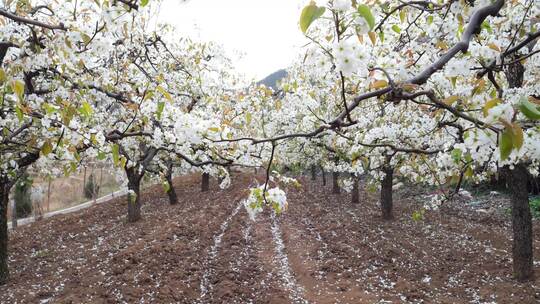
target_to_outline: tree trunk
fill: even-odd
[[[209,180],[210,176],[209,173],[204,172],[202,175],[201,190],[203,192],[205,192],[209,190]]]
[[[6,284],[9,276],[8,261],[8,237],[7,214],[7,210],[9,199],[9,192],[10,188],[9,181],[5,178],[0,178],[0,285]]]
[[[532,217],[530,209],[527,189],[529,173],[525,165],[521,164],[516,164],[513,169],[505,167],[506,178],[509,189],[512,195],[512,216],[513,238],[513,246],[512,250],[513,256],[513,270],[515,279],[519,281],[530,281],[533,277],[533,259],[532,236]],[[511,64],[506,66],[504,71],[510,88],[517,88],[522,87],[524,79],[525,68],[520,60],[516,60]]]
[[[311,180],[314,181],[316,180],[316,168],[313,164],[311,167]]]
[[[528,281],[533,278],[533,273],[532,220],[527,189],[528,177],[528,171],[525,165],[519,164],[512,169],[506,167],[505,172],[509,185],[509,189],[511,193],[512,209],[513,245],[512,251],[513,255],[513,271],[515,279],[521,282]]]
[[[351,203],[354,204],[359,204],[359,179],[355,176],[354,175],[352,176],[353,180],[353,186],[351,198]]]
[[[339,172],[333,172],[332,178],[333,180],[333,188],[332,193],[335,194],[339,194],[340,192],[340,188],[338,182],[339,176]]]
[[[382,218],[385,220],[393,220],[393,201],[392,192],[394,167],[388,166],[383,169],[385,175],[381,183],[381,195],[380,193],[381,200],[381,204]]]
[[[327,181],[326,180],[326,174],[324,170],[325,169],[321,169],[322,177],[323,186],[326,186]]]
[[[497,168],[497,173],[490,178],[490,188],[492,188],[494,190],[499,190],[497,191],[505,190],[506,188],[506,179],[504,174],[503,173],[501,168]]]
[[[129,189],[128,198],[128,222],[134,222],[138,221],[141,217],[141,213],[140,190],[140,183],[142,176],[137,173],[134,168],[130,168],[126,170],[128,178],[128,191]]]
[[[529,176],[528,189],[530,191],[527,191],[533,195],[538,195],[540,192],[540,185],[537,178],[531,175]]]
[[[166,173],[166,178],[167,182],[169,185],[168,189],[167,194],[169,198],[169,203],[172,205],[176,205],[178,202],[178,198],[173,185],[172,176],[172,167],[169,167]]]
[[[169,184],[169,188],[167,192],[167,194],[169,198],[169,202],[171,205],[175,205],[178,204],[178,198],[171,180],[167,179],[167,181]]]
[[[8,260],[8,237],[7,214],[7,205],[9,202],[9,194],[12,187],[16,181],[11,180],[6,176],[4,172],[0,172],[0,285],[6,284],[9,277]],[[27,155],[18,161],[19,170],[25,170],[25,167],[35,162],[39,158],[39,154],[32,153]],[[17,172],[17,176],[21,175],[22,172]]]

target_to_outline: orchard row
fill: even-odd
[[[540,152],[540,71],[539,66],[540,8],[535,0],[476,0],[404,1],[396,4],[388,1],[331,0],[324,3],[308,2],[298,19],[307,44],[277,90],[245,84],[220,45],[183,38],[173,26],[159,23],[154,16],[159,7],[159,0],[102,0],[94,1],[8,1],[0,11],[0,129],[0,212],[0,283],[7,282],[7,210],[9,190],[29,166],[48,175],[69,175],[86,162],[98,160],[116,165],[129,189],[127,208],[130,223],[141,218],[140,182],[146,176],[160,180],[174,203],[176,199],[171,184],[172,176],[197,171],[220,178],[222,188],[230,184],[229,168],[266,168],[266,182],[251,189],[243,204],[253,218],[267,206],[281,214],[287,207],[286,193],[279,186],[298,182],[282,174],[287,170],[302,171],[315,166],[350,176],[343,185],[353,189],[359,176],[369,176],[371,185],[380,189],[382,218],[392,220],[392,186],[395,175],[414,183],[439,187],[442,194],[425,205],[431,209],[458,192],[464,181],[480,183],[495,175],[505,177],[513,194],[514,272],[518,281],[532,278],[532,222],[528,202],[527,183],[531,175],[538,175]]]

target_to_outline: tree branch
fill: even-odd
[[[3,16],[16,22],[23,23],[28,25],[32,25],[48,29],[54,30],[58,30],[67,31],[67,28],[65,27],[63,23],[57,24],[49,24],[45,23],[35,20],[19,16],[6,10],[2,8],[0,8],[0,16]]]

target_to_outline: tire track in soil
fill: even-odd
[[[261,213],[254,222],[244,213],[244,220],[251,223],[251,237],[253,249],[249,258],[249,264],[246,264],[245,273],[251,278],[249,282],[251,282],[254,295],[252,303],[273,304],[290,304],[291,302],[288,289],[284,288],[284,284],[281,278],[279,266],[275,253],[275,245],[273,241],[273,236],[271,228],[272,223],[269,210],[265,210],[262,214]]]
[[[283,288],[279,269],[276,266],[275,253],[270,226],[269,216],[261,216],[254,222],[242,211],[231,219],[225,232],[221,237],[221,243],[213,261],[208,266],[212,269],[208,279],[211,289],[204,297],[200,299],[200,303],[291,303],[287,290]]]
[[[289,199],[292,205],[287,214],[283,216],[283,237],[287,245],[291,266],[297,276],[299,282],[306,290],[305,296],[308,301],[314,303],[377,303],[378,298],[364,292],[363,288],[350,272],[339,269],[336,259],[344,255],[344,247],[354,250],[348,255],[356,255],[356,250],[346,243],[347,239],[341,241],[341,236],[333,235],[327,231],[319,231],[316,226],[321,226],[321,220],[325,220],[323,214],[328,214],[329,210],[325,210],[321,205],[311,199],[310,192],[289,192]],[[303,206],[305,201],[309,201],[309,206]],[[340,243],[336,249],[336,242]]]
[[[169,206],[166,198],[154,199],[153,205],[143,205],[145,216],[142,222],[128,226],[133,227],[145,223],[150,224],[151,229],[145,228],[143,232],[143,238],[139,238],[133,243],[125,247],[112,257],[113,266],[102,270],[108,274],[105,278],[113,284],[107,284],[108,294],[117,302],[158,302],[193,303],[198,297],[196,290],[201,278],[203,258],[195,253],[211,247],[213,232],[219,228],[218,223],[208,223],[204,220],[209,216],[215,219],[224,219],[227,215],[227,210],[233,205],[228,203],[217,205],[212,203],[218,198],[223,196],[227,202],[234,195],[234,191],[217,191],[200,194],[195,186],[188,189],[178,189],[179,194],[186,192],[188,199],[192,194],[197,197],[198,201],[188,200],[178,205]],[[118,281],[130,283],[120,285]],[[152,216],[148,213],[156,213]]]
[[[305,304],[309,303],[304,297],[305,290],[303,286],[298,283],[295,273],[291,267],[284,242],[282,237],[282,233],[279,224],[280,220],[276,218],[275,214],[272,211],[270,216],[271,220],[271,229],[275,252],[275,262],[278,268],[278,273],[284,287],[288,292],[291,303],[298,304]]]
[[[230,189],[222,191],[218,189],[205,193],[198,192],[198,179],[192,182],[182,182],[182,187],[177,190],[182,203],[174,206],[169,206],[167,199],[162,197],[160,191],[148,191],[142,194],[152,202],[143,206],[144,217],[142,221],[128,225],[122,222],[124,209],[122,202],[115,202],[115,207],[120,207],[120,217],[113,215],[109,218],[110,212],[105,216],[101,216],[115,223],[114,229],[108,229],[101,246],[97,247],[99,258],[93,256],[88,259],[87,266],[94,265],[89,269],[77,269],[76,277],[70,276],[64,290],[47,296],[55,303],[78,303],[92,301],[115,302],[194,303],[199,297],[198,287],[202,276],[204,257],[198,253],[207,251],[212,244],[214,231],[218,231],[220,223],[234,206],[229,202],[239,201],[235,198],[241,196],[244,186],[243,179],[235,183]],[[69,228],[70,233],[80,229],[86,231],[86,225],[79,225]],[[62,247],[73,248],[76,252],[78,247],[64,242]],[[94,214],[87,224],[99,223],[103,220],[94,220]],[[73,222],[77,222],[75,214],[66,218]],[[111,208],[104,205],[98,208]],[[51,218],[51,222],[58,221]],[[119,234],[122,238],[116,239]],[[209,217],[214,220],[209,222]],[[91,234],[86,235],[91,238]]]
[[[400,302],[405,301],[402,294],[395,295],[393,290],[396,283],[395,270],[388,272],[386,265],[392,265],[395,261],[396,254],[404,246],[414,250],[410,252],[401,252],[410,259],[415,257],[410,253],[418,250],[402,239],[396,239],[392,238],[394,228],[376,220],[378,208],[374,205],[366,205],[364,201],[359,205],[348,205],[348,194],[344,193],[338,196],[327,193],[322,189],[308,185],[312,190],[297,193],[298,204],[291,204],[301,210],[308,210],[307,216],[314,219],[317,226],[324,227],[320,234],[322,239],[328,243],[328,257],[325,261],[324,271],[330,287],[327,291],[333,296],[328,299],[319,296],[319,303],[373,303],[381,301]],[[419,268],[416,263],[410,267]],[[382,247],[389,250],[381,252]],[[295,217],[300,215],[293,213]]]
[[[227,191],[213,191],[199,194],[197,186],[187,189],[180,189],[180,193],[186,190],[190,194],[198,198],[173,207],[178,213],[173,212],[173,218],[168,218],[169,214],[162,214],[154,219],[159,221],[160,229],[151,233],[144,239],[137,242],[115,258],[121,269],[117,271],[122,277],[133,278],[135,285],[122,285],[116,287],[117,295],[121,297],[126,295],[129,297],[122,299],[128,302],[153,302],[166,303],[174,301],[176,303],[195,303],[199,295],[197,291],[204,269],[203,265],[205,258],[197,253],[209,250],[213,242],[214,231],[220,229],[219,220],[225,219],[228,215],[230,208],[234,208],[234,205],[228,202],[235,201],[236,191],[232,188]],[[131,268],[126,271],[122,262],[124,258],[142,269]],[[228,203],[215,204],[216,200],[221,198]],[[215,222],[207,222],[208,217],[215,219]],[[138,244],[144,244],[142,248],[137,249]],[[163,204],[168,205],[166,198]],[[151,205],[146,207],[151,209]]]
[[[209,248],[205,262],[203,264],[204,270],[201,281],[200,286],[200,294],[199,303],[206,303],[208,300],[213,301],[213,294],[214,286],[217,282],[214,277],[215,277],[215,270],[219,264],[216,265],[216,258],[221,245],[224,234],[229,229],[230,223],[237,214],[242,206],[242,202],[239,202],[227,218],[221,223],[219,234],[214,235],[213,240],[213,245]]]
[[[330,255],[335,258],[335,272],[340,276],[352,276],[351,280],[358,282],[366,294],[371,298],[370,303],[380,301],[401,302],[410,303],[406,300],[423,301],[421,297],[415,298],[421,294],[410,288],[410,281],[420,281],[424,277],[418,277],[420,271],[410,272],[409,269],[422,270],[427,265],[422,265],[428,258],[423,245],[411,243],[411,238],[396,237],[408,229],[403,226],[403,219],[397,219],[392,224],[379,220],[379,209],[377,203],[371,202],[366,193],[362,193],[363,199],[359,205],[352,205],[348,202],[349,194],[344,194],[337,196],[327,193],[318,188],[313,191],[305,194],[321,201],[318,205],[323,208],[323,216],[317,217],[317,223],[329,229],[322,231],[323,238],[330,241]],[[425,285],[417,287],[423,292],[429,292]],[[342,280],[338,276],[335,280]],[[436,288],[433,284],[431,288]]]

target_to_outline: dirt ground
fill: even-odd
[[[150,188],[143,196],[143,220],[131,225],[125,222],[126,205],[123,199],[95,206],[77,213],[50,218],[11,232],[10,249],[11,282],[0,288],[0,303],[540,303],[540,279],[526,284],[517,284],[511,278],[510,232],[508,220],[491,220],[487,214],[471,214],[452,206],[438,212],[428,212],[423,221],[413,221],[410,214],[418,208],[412,193],[402,192],[396,199],[395,222],[384,222],[380,219],[376,196],[362,191],[360,205],[351,205],[349,194],[331,195],[329,187],[303,179],[302,189],[288,189],[289,210],[279,217],[266,212],[251,221],[240,202],[247,196],[247,186],[254,183],[254,177],[243,175],[234,177],[231,189],[220,190],[214,181],[210,192],[200,193],[198,176],[184,177],[175,181],[180,204],[170,207],[161,187]],[[536,261],[540,260],[540,242],[535,241]],[[535,262],[537,278],[540,278],[539,262]],[[535,236],[540,233],[535,222]]]

